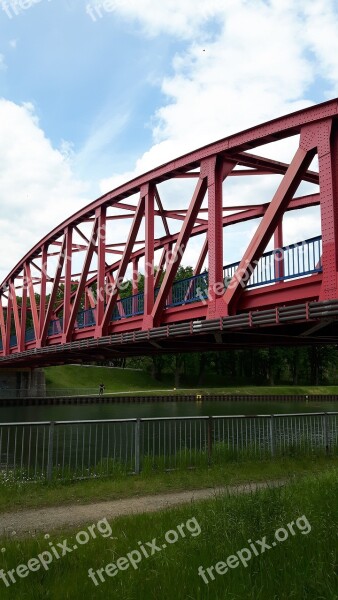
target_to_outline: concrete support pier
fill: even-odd
[[[0,369],[0,398],[16,398],[37,397],[41,397],[45,396],[46,390],[45,374],[44,369],[38,368],[29,368],[13,369]]]

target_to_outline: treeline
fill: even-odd
[[[154,380],[161,382],[172,382],[175,387],[182,387],[186,385],[292,385],[332,385],[338,382],[337,366],[338,362],[338,348],[334,346],[313,346],[309,347],[282,348],[276,347],[264,349],[254,348],[239,350],[227,350],[215,352],[164,355],[127,359],[126,365],[130,367],[136,367],[151,373]]]

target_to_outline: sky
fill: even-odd
[[[193,0],[66,0],[0,0],[0,282],[29,249],[49,231],[77,210],[124,181],[195,148],[264,121],[338,96],[338,4],[333,0],[208,0],[201,2]],[[238,188],[233,183],[228,190],[228,202],[261,202],[270,199],[273,183],[268,179]],[[318,213],[311,209],[299,220],[296,213],[286,217],[286,242],[318,234]],[[243,230],[228,235],[225,245],[225,259],[230,261],[238,259],[255,224],[248,223]],[[263,148],[266,155],[287,160],[295,147],[292,139],[275,149]],[[172,206],[186,189],[163,187],[165,207]],[[193,247],[184,260],[194,262],[197,249]]]

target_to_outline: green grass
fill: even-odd
[[[215,394],[222,393],[234,395],[310,395],[333,395],[338,394],[338,386],[244,386],[242,387],[238,386],[234,387],[215,388],[205,388],[205,393],[210,393]]]
[[[312,456],[298,456],[261,460],[234,460],[208,468],[202,467],[194,469],[165,472],[161,471],[146,471],[137,476],[120,475],[114,478],[74,481],[56,482],[49,484],[44,482],[32,483],[19,483],[11,482],[0,485],[0,512],[51,506],[73,504],[79,504],[156,494],[226,485],[233,485],[244,482],[251,481],[255,482],[304,475],[338,467],[338,457]]]
[[[84,388],[90,388],[98,390],[100,383],[105,383],[106,392],[130,392],[142,389],[160,388],[158,382],[153,381],[148,373],[141,371],[134,371],[114,368],[68,365],[49,367],[45,369],[46,381],[47,389],[58,389],[73,388],[77,389]],[[169,387],[164,384],[164,388]]]
[[[105,393],[127,393],[141,395],[148,395],[157,394],[156,390],[161,390],[161,395],[172,394],[178,395],[195,394],[256,395],[305,395],[322,394],[326,395],[338,394],[338,386],[246,386],[216,387],[208,386],[190,388],[174,389],[170,381],[173,377],[168,375],[163,382],[155,382],[147,372],[100,367],[65,365],[45,368],[47,389],[59,389],[61,393],[63,389],[85,390],[89,389],[98,390],[100,382],[105,383]]]
[[[268,489],[248,495],[229,496],[223,495],[210,500],[149,515],[141,515],[118,518],[111,523],[112,533],[104,529],[110,537],[98,537],[51,564],[48,571],[38,570],[7,589],[0,580],[1,598],[26,600],[94,599],[107,598],[114,600],[276,600],[338,600],[337,569],[338,468],[308,477],[282,488]],[[249,539],[255,542],[255,546],[260,552],[260,546],[256,541],[266,536],[270,546],[276,530],[302,517],[300,525],[311,524],[305,535],[294,525],[295,534],[259,556],[253,556],[246,568],[240,564],[223,575],[217,575],[207,586],[198,574],[198,568],[201,564],[206,569],[249,546]],[[7,571],[49,549],[49,542],[56,544],[67,538],[67,544],[72,548],[78,531],[84,527],[52,534],[48,542],[43,536],[25,540],[6,539],[0,542],[6,551],[0,554],[0,567]],[[137,571],[131,567],[124,571],[118,571],[115,577],[105,576],[106,581],[96,588],[88,576],[88,569],[101,569],[139,547],[139,541],[145,544],[155,538],[160,551],[140,562]],[[178,525],[190,523],[184,539],[180,536],[176,543],[162,547],[166,532],[177,529]]]

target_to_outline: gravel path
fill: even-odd
[[[200,500],[210,499],[218,495],[226,493],[230,494],[247,493],[269,487],[279,487],[286,484],[285,480],[257,483],[249,483],[236,486],[230,486],[215,488],[211,488],[164,494],[101,502],[84,505],[76,505],[52,507],[0,514],[0,536],[6,536],[32,534],[40,532],[47,533],[54,529],[77,526],[83,523],[94,523],[103,518],[112,519],[122,515],[127,515],[154,512]]]

